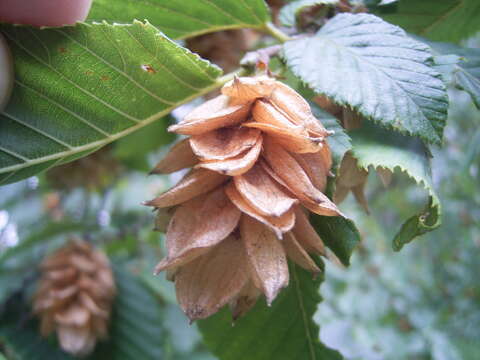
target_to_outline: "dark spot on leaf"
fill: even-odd
[[[86,72],[85,70],[85,75],[89,76],[93,75],[93,71],[89,70],[87,70]]]
[[[152,66],[147,64],[142,64],[144,65],[141,65],[142,70],[143,70],[149,73],[154,74],[156,73],[156,71]]]
[[[101,76],[101,78],[102,81],[107,81],[111,79],[109,78],[111,77],[105,75]]]
[[[61,53],[67,53],[67,49],[63,47],[61,47],[57,50]]]

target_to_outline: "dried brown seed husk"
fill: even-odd
[[[76,279],[77,273],[76,268],[66,266],[68,267],[60,268],[57,270],[51,270],[45,274],[45,279],[54,284],[58,286],[66,285],[71,283]]]
[[[90,318],[90,312],[85,308],[76,304],[72,304],[62,311],[57,312],[54,317],[56,323],[62,325],[81,326],[85,326],[89,322]]]
[[[340,116],[343,110],[343,107],[332,102],[329,98],[325,96],[320,95],[313,98],[313,101],[318,105],[324,110],[335,116]]]
[[[60,343],[62,347],[66,352],[79,356],[83,356],[91,353],[95,345],[95,338],[94,333],[87,327],[64,326],[66,325],[58,327],[58,334]]]
[[[292,233],[295,235],[296,239],[306,251],[321,255],[326,256],[326,251],[325,246],[323,242],[315,230],[312,226],[309,221],[308,216],[300,207],[296,207],[295,211],[295,215],[296,219],[294,228],[292,229]]]
[[[392,180],[393,174],[391,170],[387,168],[382,167],[378,167],[375,169],[384,187],[388,187],[390,184]]]
[[[174,212],[175,207],[169,207],[167,208],[160,208],[156,209],[155,221],[154,226],[154,231],[157,231],[165,233],[167,231],[168,225],[169,224]]]
[[[280,185],[280,187],[289,197],[296,198],[296,195],[289,189],[287,184],[275,173],[270,165],[265,161],[263,157],[262,158],[259,162],[259,163],[262,167],[270,176],[273,179]]]
[[[254,103],[252,110],[252,116],[254,121],[257,122],[267,124],[290,131],[299,135],[308,136],[308,132],[305,127],[301,124],[295,124],[288,119],[284,114],[276,109],[271,103],[264,100],[259,100]]]
[[[264,144],[264,156],[267,161],[273,170],[285,183],[292,192],[301,200],[305,207],[318,214],[328,216],[334,216],[341,215],[341,213],[325,194],[315,188],[305,172],[295,159],[285,150],[266,136]]]
[[[194,169],[181,179],[179,183],[153,200],[146,202],[145,205],[157,207],[161,208],[174,206],[189,200],[199,195],[203,194],[212,190],[223,183],[228,180],[228,177],[206,169]]]
[[[284,239],[282,243],[289,259],[290,259],[298,265],[306,270],[315,274],[319,274],[321,271],[306,251],[300,244],[296,239],[294,234],[291,231],[285,234]]]
[[[330,175],[330,171],[332,167],[332,159],[330,145],[329,147],[328,143],[324,142],[322,147],[319,153],[322,159],[322,163],[324,164],[327,175]]]
[[[242,242],[231,235],[210,251],[194,260],[181,268],[175,276],[175,282],[177,298],[181,307],[190,320],[205,318],[216,312],[222,307],[233,299],[238,294],[248,281],[248,273],[246,257]]]
[[[343,108],[342,119],[342,126],[347,130],[354,130],[360,128],[362,123],[362,116],[358,113],[348,108]]]
[[[290,197],[282,191],[280,187],[268,174],[258,162],[246,173],[240,176],[234,177],[234,183],[237,189],[243,197],[255,211],[265,216],[279,217],[288,211],[298,200]]]
[[[327,181],[327,176],[329,169],[327,171],[327,164],[325,164],[323,158],[320,153],[316,153],[298,154],[293,153],[292,155],[308,176],[314,186],[321,191],[324,192],[326,187]]]
[[[336,182],[337,187],[334,196],[334,201],[337,203],[341,203],[348,194],[349,189],[353,193],[357,201],[368,214],[369,212],[368,203],[364,193],[364,188],[366,184],[368,176],[368,171],[358,166],[358,162],[356,158],[354,158],[351,152],[347,152],[342,160]]]
[[[194,153],[203,160],[225,160],[236,156],[251,148],[256,144],[260,134],[259,130],[240,127],[231,127],[229,128],[222,128],[200,135],[195,135],[190,138],[190,144]]]
[[[35,294],[33,304],[33,312],[40,317],[40,333],[45,336],[56,330],[62,349],[75,355],[85,355],[92,351],[96,341],[107,333],[107,327],[111,309],[111,305],[116,292],[115,285],[107,257],[103,254],[97,251],[88,243],[77,240],[64,246],[47,257],[43,262],[39,287]]]
[[[335,203],[338,204],[342,203],[348,195],[350,191],[351,188],[340,185],[342,184],[336,184],[334,196],[333,198]]]
[[[226,194],[228,195],[230,199],[240,211],[254,218],[269,227],[275,234],[280,240],[284,233],[291,230],[295,224],[295,215],[293,209],[291,209],[279,217],[272,217],[264,216],[259,213],[244,199],[236,188],[233,182],[230,182],[225,189]]]
[[[247,122],[242,125],[250,128],[255,128],[260,130],[270,135],[276,139],[274,140],[288,150],[295,153],[302,153],[319,152],[322,142],[303,135],[297,134],[286,128],[278,127],[270,124],[255,122]]]
[[[227,237],[236,228],[240,218],[241,212],[229,199],[225,193],[222,187],[204,196],[194,199],[179,206],[172,218],[166,234],[168,256],[157,265],[154,272],[157,273],[171,267],[176,267],[182,265],[203,254]]]
[[[170,126],[168,130],[172,132],[187,135],[199,135],[219,128],[237,125],[246,119],[250,109],[250,104],[232,105],[229,104],[230,98],[224,95],[219,95],[219,96],[204,103],[195,109],[190,113],[178,124]]]
[[[182,169],[188,168],[193,166],[199,162],[199,160],[195,154],[194,154],[190,145],[189,139],[183,139],[175,144],[170,150],[164,158],[160,161],[150,173],[153,174],[167,174],[172,173],[178,171]]]
[[[303,97],[294,90],[285,84],[277,81],[277,85],[269,100],[275,107],[283,112],[294,124],[301,125],[306,127],[317,136],[321,137],[325,137],[329,135],[329,133],[317,119],[313,115],[309,104]]]
[[[253,101],[256,99],[270,96],[272,92],[275,88],[277,83],[275,79],[264,76],[260,76],[256,77],[236,77],[222,87],[222,94],[231,97],[233,102],[237,104],[246,103]]]
[[[198,168],[202,168],[217,172],[221,174],[231,176],[235,176],[243,174],[250,170],[251,168],[256,162],[261,152],[262,148],[263,137],[259,136],[254,146],[242,154],[229,159],[216,161],[203,162],[196,166]]]
[[[233,319],[235,320],[247,313],[255,304],[258,298],[261,294],[261,291],[254,285],[253,281],[248,281],[242,289],[234,299],[230,303],[230,307],[232,314]]]
[[[259,283],[255,286],[261,288],[266,297],[268,306],[272,303],[282,288],[287,287],[289,280],[289,275],[287,261],[285,251],[274,233],[264,225],[251,217],[247,215],[243,215],[240,222],[240,227],[241,237],[245,247],[251,275],[253,280]]]
[[[341,216],[345,218],[347,218],[346,217],[331,200],[327,198],[327,200],[317,203],[316,203],[312,201],[303,201],[302,204],[303,206],[312,212],[323,216]]]

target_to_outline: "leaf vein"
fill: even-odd
[[[47,63],[43,60],[35,55],[25,47],[18,41],[10,36],[5,31],[5,35],[16,44],[24,51],[29,55],[40,63],[44,65],[72,85],[77,88],[82,92],[91,97],[95,100],[109,108],[115,112],[136,123],[138,123],[140,120],[130,115],[123,112],[112,105],[101,99],[89,91],[85,89],[73,81],[57,70],[50,64]]]
[[[122,75],[133,84],[150,96],[155,99],[161,103],[168,105],[173,105],[174,102],[165,99],[155,94],[146,88],[125,72],[115,66],[97,54],[81,43],[75,39],[69,36],[63,31],[58,29],[57,32],[60,33],[67,38],[78,45],[86,51],[98,59],[113,70]]]
[[[26,88],[36,93],[38,96],[43,98],[52,104],[58,107],[62,110],[66,112],[75,117],[83,123],[98,132],[104,136],[110,136],[111,134],[103,130],[92,123],[90,121],[71,110],[55,101],[47,96],[41,93],[32,87],[25,84],[18,80],[15,80],[17,84]]]
[[[26,127],[43,136],[57,143],[70,150],[74,149],[73,148],[72,146],[43,131],[25,122],[6,112],[1,113],[8,118]]]

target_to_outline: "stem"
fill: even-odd
[[[291,38],[279,29],[278,29],[273,23],[270,22],[266,23],[263,30],[278,40],[283,43],[287,41],[291,40]]]
[[[232,80],[237,76],[240,77],[244,75],[248,72],[247,70],[243,68],[239,68],[239,69],[224,75],[216,79],[215,83],[204,89],[195,97],[198,97],[204,95],[220,87],[221,87],[228,82]]]

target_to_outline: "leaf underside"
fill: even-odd
[[[407,36],[403,30],[369,14],[340,14],[330,20],[315,36],[286,42],[284,46],[284,55],[288,64],[296,75],[316,92],[327,96],[337,103],[354,109],[365,117],[370,119],[381,125],[403,133],[418,136],[427,142],[440,143],[447,115],[448,101],[446,90],[440,75],[432,66],[432,55],[428,46]]]
[[[205,320],[199,321],[199,327],[204,338],[206,344],[214,354],[223,360],[244,360],[248,354],[248,360],[289,360],[293,359],[312,360],[334,360],[343,358],[336,352],[327,348],[319,342],[319,329],[312,318],[321,299],[318,290],[322,280],[320,275],[313,281],[312,275],[295,265],[290,265],[290,285],[282,291],[271,307],[267,307],[264,300],[260,299],[254,308],[245,316],[237,320],[233,327],[230,312],[226,308],[215,315]]]
[[[452,79],[454,86],[469,93],[476,107],[480,109],[480,49],[472,48],[466,48],[447,43],[435,42],[427,42],[432,48],[435,53],[440,55],[435,57],[436,61],[441,57],[448,57],[450,55],[458,56],[456,63],[446,67],[447,76]]]
[[[418,184],[428,191],[428,201],[423,210],[407,219],[393,239],[393,248],[397,251],[417,237],[440,226],[441,205],[432,185],[430,164],[428,152],[423,143],[416,139],[408,136],[396,135],[369,123],[363,125],[361,129],[351,132],[353,147],[352,151],[360,166],[366,169],[370,166],[388,169],[393,172],[397,169],[404,172]]]
[[[95,0],[90,11],[87,21],[107,21],[113,23],[131,23],[134,19],[141,20],[146,19],[165,33],[168,37],[176,39],[183,39],[206,33],[228,29],[245,28],[260,28],[270,20],[268,8],[263,0],[198,0],[194,1],[174,0],[145,0],[141,1],[135,0]]]
[[[15,85],[12,98],[0,117],[0,185],[17,181],[59,164],[74,160],[159,119],[176,107],[210,90],[221,73],[220,69],[168,39],[150,24],[136,22],[130,25],[80,24],[74,27],[38,29],[23,26],[1,25],[0,30],[7,40],[15,58]]]

